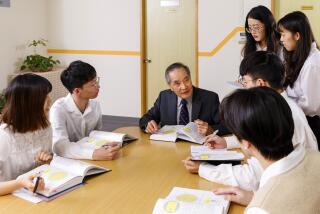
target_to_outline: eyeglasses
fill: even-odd
[[[240,75],[237,80],[238,84],[239,83],[244,87],[246,87],[248,83],[248,82],[252,82],[256,80],[257,79],[253,79],[245,80],[243,76]]]
[[[243,87],[243,85],[244,80],[243,76],[239,75],[239,76],[236,82],[240,83]]]
[[[258,33],[262,32],[262,31],[264,27],[262,26],[255,26],[251,27],[245,28],[246,32],[250,34],[253,33]]]

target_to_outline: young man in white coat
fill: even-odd
[[[291,109],[295,126],[292,142],[294,147],[298,146],[300,144],[307,149],[317,150],[318,148],[316,139],[310,127],[302,110],[298,107],[296,103],[288,97],[283,89],[282,85],[284,78],[284,67],[279,57],[274,54],[263,51],[257,51],[244,58],[240,66],[240,74],[242,78],[242,83],[245,88],[250,88],[260,86],[264,86],[272,88],[283,96]],[[185,167],[192,173],[199,173],[199,176],[211,181],[239,187],[249,191],[255,191],[258,189],[263,171],[263,168],[256,158],[248,158],[247,164],[233,166],[230,164],[222,164],[217,166],[206,163],[201,163],[189,160],[190,158],[184,160]],[[230,149],[241,147],[235,136],[225,137],[213,136],[209,136],[206,141],[208,146],[212,148],[226,148]]]
[[[53,151],[58,155],[64,157],[76,159],[110,160],[115,159],[118,155],[120,147],[119,143],[112,143],[106,148],[102,147],[98,149],[92,148],[79,143],[82,138],[87,137],[92,130],[100,130],[102,127],[102,115],[99,103],[95,99],[98,95],[100,86],[99,85],[99,79],[93,66],[87,63],[80,61],[74,61],[61,74],[61,81],[70,93],[65,97],[58,99],[52,106],[50,110],[50,120],[53,131]]]
[[[320,213],[320,187],[319,183],[320,175],[320,154],[318,151],[305,149],[303,145],[299,144],[294,148],[292,141],[294,130],[294,123],[291,110],[285,99],[276,91],[268,87],[256,87],[249,89],[239,89],[227,97],[222,101],[220,114],[222,119],[227,127],[237,138],[243,151],[250,156],[255,157],[263,168],[263,172],[258,190],[253,194],[235,187],[227,187],[214,190],[214,194],[225,195],[226,199],[248,206],[244,213],[248,214],[260,214],[270,213],[274,214],[287,213],[295,214],[306,213]]]

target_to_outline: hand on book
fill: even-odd
[[[49,164],[51,161],[53,157],[51,153],[47,151],[40,151],[35,158],[35,161],[37,166],[45,164]]]
[[[217,195],[224,195],[226,200],[232,201],[239,204],[246,206],[249,204],[252,199],[253,196],[253,192],[251,191],[246,191],[237,187],[226,187],[224,188],[220,188],[213,190],[213,193]]]
[[[33,182],[35,178],[41,176],[38,174],[31,174],[33,175],[23,176],[17,179],[18,182],[21,188],[25,188],[29,190],[27,191],[33,192],[33,191],[35,187],[35,183]],[[38,187],[37,185],[37,190],[43,190],[45,186],[43,178],[40,177],[39,180]]]
[[[154,120],[150,120],[152,121],[149,121],[145,130],[146,133],[153,134],[157,132],[159,128],[158,129],[158,125]]]
[[[188,159],[182,160],[182,162],[185,166],[187,170],[191,173],[198,173],[199,169],[200,163],[199,161],[193,161],[192,162],[191,157],[186,158]]]
[[[193,122],[196,123],[198,128],[198,130],[197,130],[199,134],[204,135],[204,136],[212,133],[213,131],[213,129],[209,126],[210,125],[206,122],[198,119]]]
[[[207,146],[212,149],[222,149],[227,148],[227,144],[225,139],[222,137],[216,135],[210,136],[211,135],[207,136],[205,141],[204,145]]]
[[[102,146],[101,148],[94,150],[93,155],[93,160],[111,160],[116,159],[119,155],[119,151],[121,147],[121,146],[119,143],[115,142],[110,142],[112,143],[108,143],[106,146]]]

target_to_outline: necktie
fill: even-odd
[[[189,123],[189,115],[187,105],[187,101],[184,99],[182,99],[181,102],[182,106],[181,107],[179,119],[179,125],[185,125]]]

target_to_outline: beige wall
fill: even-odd
[[[91,64],[95,67],[100,78],[101,89],[98,98],[101,104],[103,114],[112,115],[138,117],[140,116],[140,55],[131,56],[125,52],[140,52],[140,0],[123,0],[119,1],[109,0],[48,0],[48,32],[50,43],[50,49],[74,50],[85,50],[85,54],[50,54],[62,61],[62,65],[67,66],[71,61],[80,59]],[[114,55],[107,52],[110,51],[121,51],[120,55]],[[106,51],[102,54],[91,54],[93,51]]]
[[[45,38],[49,39],[49,50],[58,49],[60,53],[50,54],[62,61],[62,66],[66,66],[71,62],[79,59],[90,63],[95,67],[101,79],[101,92],[98,98],[101,104],[103,114],[136,117],[140,117],[141,102],[140,91],[141,87],[140,76],[140,0],[123,0],[119,1],[109,0],[11,0],[11,8],[0,8],[0,36],[1,40],[0,57],[0,89],[5,88],[7,75],[15,70],[15,63],[26,54],[25,44],[32,39]],[[240,1],[230,0],[221,1],[199,0],[199,53],[208,53],[217,47],[235,28],[243,26],[245,14],[250,7],[261,3],[269,5],[270,0],[244,0]],[[241,39],[238,31],[214,54],[209,56],[199,56],[199,86],[219,93],[221,98],[232,89],[226,85],[226,81],[236,79],[238,72],[238,66],[241,60],[240,55],[241,45],[237,42]],[[85,54],[66,54],[67,50],[85,51]]]
[[[25,47],[31,40],[41,38],[47,38],[46,19],[46,4],[47,0],[11,0],[11,8],[0,7],[0,73],[0,90],[4,89],[7,84],[7,74],[14,72],[25,55],[33,50]]]
[[[227,81],[235,81],[239,74],[239,65],[242,59],[241,52],[243,45],[240,41],[244,41],[245,37],[241,38],[240,34],[243,30],[246,15],[251,8],[260,4],[271,8],[271,0],[224,0],[223,2],[217,3],[217,1],[207,0],[199,0],[199,31],[198,35],[199,45],[199,86],[206,89],[214,91],[219,94],[220,100],[227,94],[231,92],[235,88],[228,86]]]

